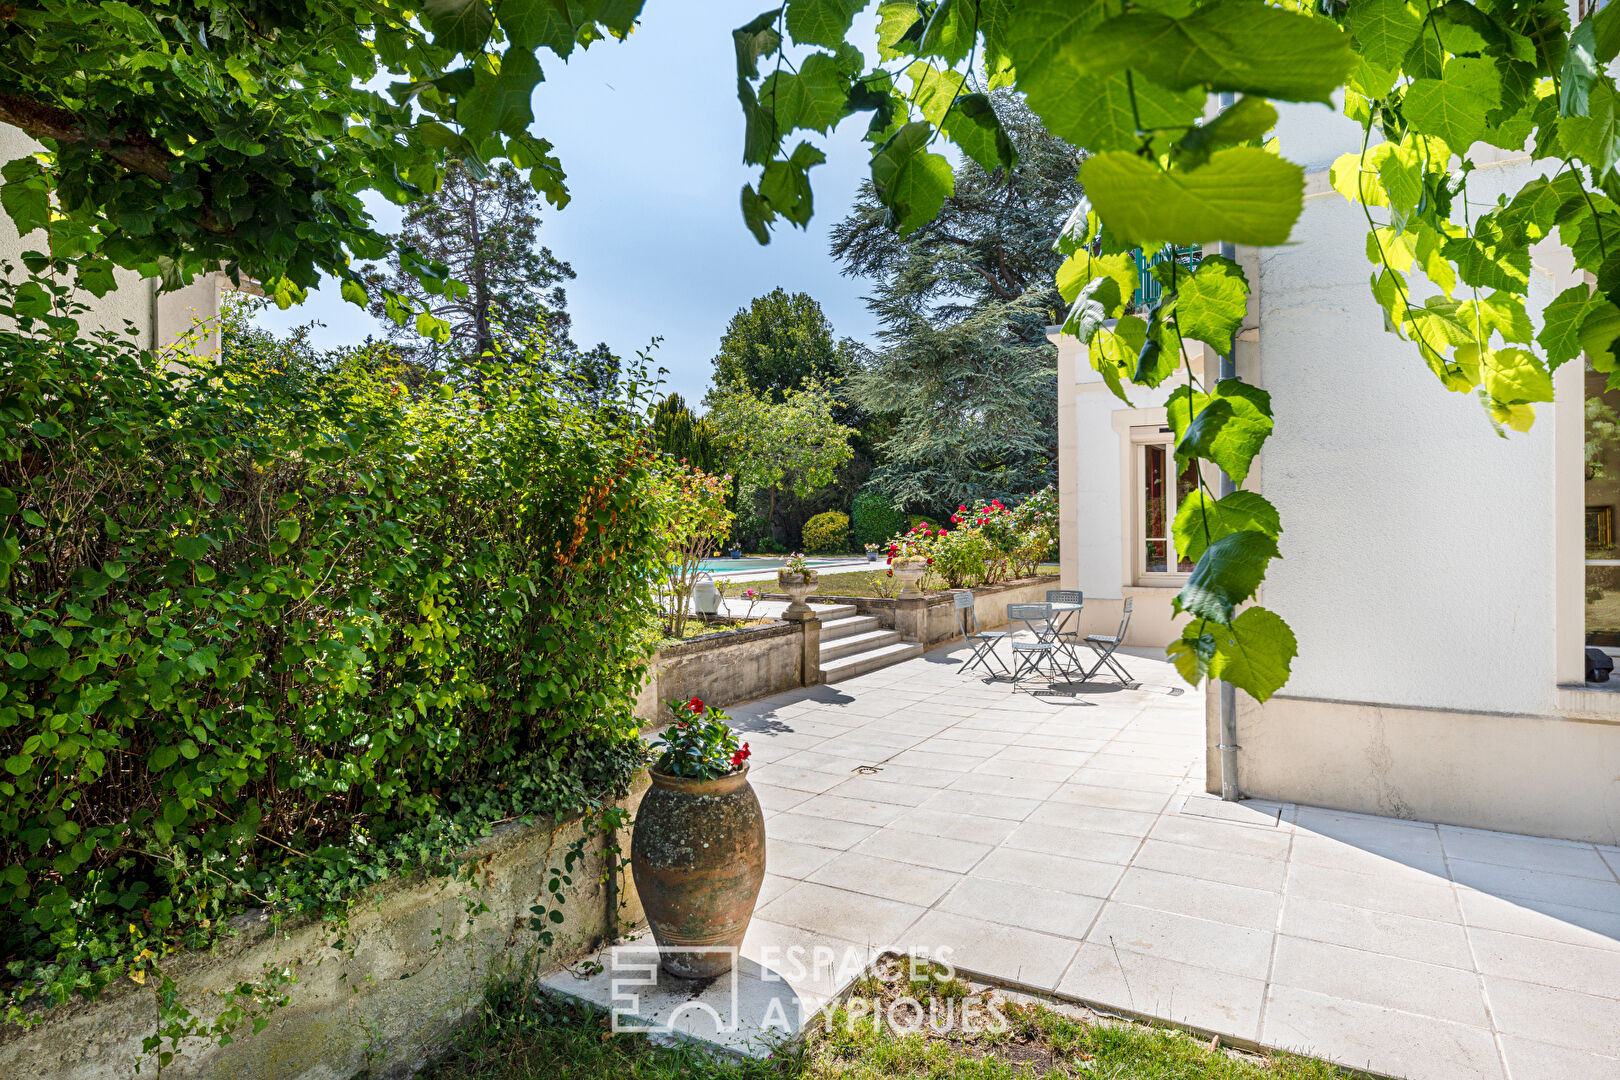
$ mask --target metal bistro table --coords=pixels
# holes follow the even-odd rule
[[[1086,666],[1076,651],[1079,640],[1079,618],[1084,602],[1053,602],[1048,605],[1052,612],[1052,619],[1048,629],[1052,639],[1059,647],[1059,651],[1072,666],[1072,671],[1084,675]],[[1061,673],[1068,676],[1071,672],[1070,667],[1064,666]],[[1068,629],[1071,618],[1074,623],[1074,630]]]
[[[1075,650],[1075,642],[1064,640],[1070,618],[1077,619],[1083,604],[1075,602],[1050,602],[1046,603],[1016,603],[1007,605],[1008,624],[1021,623],[1035,638],[1034,645],[1022,646],[1015,642],[1014,653],[1028,653],[1028,659],[1017,666],[1019,672],[1027,670],[1044,675],[1050,680],[1085,673],[1084,665]],[[1042,659],[1049,659],[1051,671],[1041,671]]]

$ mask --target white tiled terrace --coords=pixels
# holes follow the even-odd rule
[[[1620,1079],[1620,849],[1274,804],[1229,806],[1203,794],[1203,704],[1161,659],[1125,657],[1139,689],[1099,683],[1071,695],[1035,695],[959,674],[961,651],[945,649],[844,683],[795,691],[731,710],[753,751],[752,781],[767,814],[768,872],[744,954],[796,943],[928,951],[949,945],[961,967],[1403,1077],[1507,1080]]]

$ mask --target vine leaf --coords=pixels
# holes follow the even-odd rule
[[[942,128],[945,134],[987,173],[993,172],[998,165],[1010,169],[1016,162],[1016,152],[987,95],[975,93],[959,97],[944,117]]]
[[[1559,83],[1559,113],[1561,117],[1588,116],[1590,90],[1598,78],[1597,45],[1593,19],[1589,17],[1578,24],[1570,36]]]
[[[494,14],[487,0],[423,0],[422,10],[428,24],[434,35],[434,44],[473,59],[480,53],[493,28]]]
[[[498,71],[490,71],[480,65],[476,71],[474,85],[462,98],[457,107],[457,118],[466,129],[467,136],[476,143],[495,131],[519,134],[525,132],[534,119],[531,104],[535,85],[542,80],[541,70],[532,52],[513,46],[503,55]]]
[[[1146,338],[1147,324],[1139,316],[1131,315],[1120,318],[1113,329],[1099,328],[1092,337],[1089,352],[1091,366],[1100,374],[1111,391],[1127,405],[1131,404],[1123,389],[1123,381],[1130,378]]]
[[[1331,94],[1343,84],[1357,61],[1349,37],[1332,22],[1245,0],[1217,0],[1180,19],[1158,11],[1133,10],[1100,24],[1088,37],[1086,47],[1078,52],[1078,61],[1087,73],[1100,76],[1131,68],[1172,91],[1196,87],[1243,92],[1295,101],[1331,102]]]
[[[1402,60],[1415,41],[1422,27],[1422,19],[1408,0],[1350,0],[1348,18],[1353,36],[1361,46],[1362,56],[1370,63],[1391,71],[1399,70]]]
[[[857,12],[866,6],[867,0],[788,0],[785,16],[785,26],[795,42],[835,48],[843,42]]]
[[[1059,268],[1056,275],[1056,284],[1065,302],[1074,302],[1083,287],[1098,277],[1106,279],[1100,287],[1101,291],[1093,294],[1095,300],[1102,304],[1108,318],[1123,315],[1125,304],[1131,299],[1138,284],[1138,272],[1134,258],[1128,253],[1097,256],[1082,248],[1069,257]]]
[[[871,165],[873,183],[883,202],[894,211],[901,236],[908,235],[936,217],[954,187],[954,177],[949,161],[942,156],[925,150],[934,128],[926,122],[918,121],[905,125],[874,153]]]
[[[1135,120],[1139,114],[1144,131],[1184,128],[1194,123],[1202,113],[1206,95],[1200,87],[1177,94],[1143,77],[1134,79],[1136,113],[1132,112],[1131,83],[1124,72],[1116,72],[1106,76],[1082,79],[1076,83],[1073,94],[1049,105],[1046,111],[1037,110],[1052,132],[1092,151],[1136,149],[1140,143]]]
[[[1184,168],[1190,168],[1207,163],[1210,153],[1217,148],[1237,145],[1262,138],[1275,126],[1277,119],[1276,109],[1262,98],[1245,95],[1211,121],[1192,128],[1179,141],[1180,155],[1177,163]]]
[[[1184,386],[1174,392],[1167,403],[1168,420],[1177,437],[1175,453],[1179,466],[1192,456],[1212,461],[1238,484],[1242,484],[1259,449],[1271,432],[1273,424],[1268,392],[1235,379],[1225,379],[1216,383],[1213,391],[1207,394]]]
[[[1256,606],[1246,609],[1227,626],[1201,620],[1189,623],[1181,637],[1167,648],[1167,654],[1185,680],[1195,684],[1204,677],[1223,679],[1242,689],[1263,703],[1286,683],[1292,661],[1298,654],[1297,642],[1292,632],[1281,618],[1266,608]]]
[[[937,126],[942,125],[965,80],[959,71],[942,71],[926,61],[919,60],[909,66],[906,73],[912,81],[911,101],[928,121]]]
[[[1181,500],[1171,529],[1177,553],[1186,558],[1196,561],[1202,558],[1207,543],[1240,531],[1256,531],[1277,540],[1282,532],[1279,513],[1271,503],[1258,493],[1239,489],[1216,500],[1200,488]]]
[[[784,134],[797,129],[827,132],[848,112],[850,80],[840,69],[835,58],[828,53],[814,52],[804,59],[797,73],[782,71],[773,72],[761,85],[758,99],[773,111],[779,133]]]
[[[1565,117],[1558,124],[1559,136],[1566,150],[1589,165],[1599,178],[1620,162],[1620,98],[1611,82],[1606,77],[1591,86],[1587,115]]]
[[[0,204],[12,220],[20,237],[34,230],[48,227],[50,220],[49,187],[45,175],[38,162],[33,157],[21,157],[10,161],[0,168],[0,176],[6,181],[0,189]]]
[[[1154,163],[1130,153],[1110,151],[1093,155],[1081,166],[1080,179],[1100,218],[1124,243],[1145,247],[1171,243],[1183,246],[1220,240],[1259,246],[1285,243],[1303,204],[1303,170],[1297,165],[1257,147],[1234,147],[1213,152],[1207,165],[1191,170],[1162,170]]]
[[[1454,58],[1445,65],[1443,78],[1417,78],[1407,90],[1402,104],[1402,114],[1416,131],[1441,138],[1454,152],[1462,154],[1486,133],[1486,114],[1500,103],[1501,79],[1494,62],[1483,58]]]
[[[947,65],[955,65],[969,55],[977,35],[976,26],[979,17],[977,11],[978,4],[972,0],[940,0],[924,29],[919,45],[920,54],[940,57]]]
[[[497,0],[496,13],[502,28],[514,47],[532,52],[541,47],[549,48],[561,58],[567,59],[576,44],[577,31],[557,5],[548,0]]]
[[[915,55],[927,22],[921,15],[916,0],[887,0],[879,6],[878,51],[880,60],[889,61],[905,55]]]
[[[1590,17],[1593,24],[1595,37],[1595,58],[1598,64],[1605,65],[1620,54],[1620,11],[1604,4]]]
[[[1237,530],[1212,541],[1202,554],[1185,584],[1173,601],[1173,609],[1219,623],[1230,623],[1236,608],[1254,596],[1264,578],[1268,562],[1279,555],[1276,539],[1260,531]]]
[[[1549,365],[1554,369],[1579,355],[1582,350],[1580,335],[1583,323],[1590,312],[1599,305],[1609,303],[1602,296],[1593,292],[1589,286],[1582,284],[1565,289],[1543,310],[1543,327],[1535,338],[1545,351]]]
[[[1550,374],[1540,358],[1527,349],[1510,347],[1506,348],[1478,350],[1484,385],[1487,392],[1495,402],[1505,405],[1520,405],[1553,401],[1553,386]],[[1467,350],[1475,350],[1478,346],[1460,346],[1457,351],[1459,363],[1468,364],[1462,354]]]
[[[1241,327],[1247,312],[1248,283],[1242,269],[1233,261],[1220,256],[1210,256],[1203,259],[1193,273],[1180,284],[1175,301],[1176,317],[1182,337],[1210,344],[1221,356],[1230,355],[1235,337]]]
[[[1126,149],[1136,145],[1123,72],[1105,88],[1083,70],[1080,58],[1090,47],[1089,34],[1103,19],[1108,9],[1103,0],[1022,0],[1007,30],[1007,48],[1017,72],[1017,85],[1051,133],[1089,150]],[[1110,119],[1105,123],[1096,123],[1091,117],[1094,108]],[[1125,111],[1122,125],[1118,120],[1121,105]],[[1100,133],[1111,136],[1105,140],[1097,138]]]
[[[1593,306],[1583,319],[1579,333],[1580,350],[1588,356],[1597,370],[1611,372],[1616,370],[1612,349],[1616,339],[1620,337],[1620,308],[1607,298]]]

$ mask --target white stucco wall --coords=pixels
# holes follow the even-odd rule
[[[1125,567],[1126,547],[1133,533],[1125,526],[1124,449],[1121,426],[1145,426],[1162,422],[1137,410],[1163,409],[1171,393],[1186,380],[1180,373],[1156,389],[1129,387],[1130,406],[1113,395],[1089,363],[1087,352],[1074,338],[1058,336],[1054,327],[1052,335],[1059,347],[1059,378],[1071,381],[1060,389],[1060,491],[1064,533],[1060,541],[1063,587],[1082,590],[1086,600],[1080,623],[1085,632],[1114,633],[1120,623],[1122,598],[1131,597],[1135,605],[1126,641],[1133,646],[1165,646],[1179,633],[1170,606],[1175,587],[1139,587],[1129,580]]]
[[[1459,710],[1546,713],[1554,709],[1554,409],[1542,406],[1531,432],[1499,437],[1475,397],[1446,391],[1421,360],[1414,345],[1385,331],[1383,313],[1370,295],[1363,212],[1329,189],[1318,171],[1290,244],[1261,252],[1260,382],[1271,394],[1277,425],[1264,450],[1263,491],[1284,515],[1283,558],[1269,570],[1263,601],[1290,621],[1301,650],[1285,694]],[[1296,106],[1283,109],[1278,131],[1285,154],[1322,167],[1358,144],[1355,126],[1320,107]],[[1498,191],[1512,192],[1536,174],[1525,159],[1483,166],[1470,179],[1470,198],[1489,206]],[[1565,284],[1540,267],[1532,276],[1530,310],[1537,313]]]
[[[129,270],[115,270],[116,288],[103,297],[80,296],[90,309],[80,321],[83,330],[103,329],[120,330],[130,324],[136,328],[140,345],[147,347],[166,347],[191,328],[195,320],[211,321],[218,313],[221,294],[231,286],[222,274],[200,276],[187,286],[164,294],[155,289],[156,283]],[[20,259],[24,251],[47,249],[46,231],[36,230],[20,238],[8,214],[0,213],[0,260],[11,265],[10,278],[18,281],[27,273]],[[40,150],[39,144],[14,127],[0,123],[0,164]],[[206,353],[218,348],[217,332],[207,335],[198,345],[198,351]]]

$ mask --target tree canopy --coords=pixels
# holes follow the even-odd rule
[[[326,272],[341,280],[345,297],[362,304],[369,299],[354,267],[388,248],[360,201],[368,190],[402,204],[438,189],[448,161],[461,160],[479,177],[491,161],[508,158],[556,206],[568,201],[564,175],[549,143],[533,134],[532,94],[543,77],[537,54],[542,48],[563,59],[600,39],[629,35],[642,0],[233,0],[91,4],[76,0],[15,0],[0,21],[0,118],[42,142],[46,152],[5,163],[0,200],[22,234],[49,227],[48,255],[78,259],[79,281],[98,295],[112,288],[114,265],[177,284],[219,267],[255,278],[284,306],[296,301]],[[403,262],[434,293],[444,288],[444,270],[405,252]],[[404,321],[413,305],[395,295],[388,314]],[[440,331],[434,317],[417,309],[423,331]]]
[[[713,360],[713,384],[710,401],[730,392],[751,392],[781,403],[789,391],[802,389],[810,384],[834,381],[848,374],[853,362],[854,344],[835,339],[833,328],[819,304],[805,292],[791,293],[778,286],[767,294],[754,298],[747,308],[739,309],[730,321]]]
[[[1021,495],[1053,483],[1056,448],[1056,349],[1045,336],[1046,315],[1039,288],[1013,301],[984,301],[964,316],[948,321],[934,320],[905,302],[880,307],[883,347],[870,366],[851,381],[849,394],[860,407],[894,417],[894,429],[879,446],[878,465],[870,477],[900,508],[934,514],[946,508]]]
[[[778,492],[787,489],[802,499],[831,482],[839,466],[850,460],[852,430],[837,422],[834,415],[835,400],[829,391],[815,383],[801,389],[786,390],[779,401],[745,389],[724,392],[715,398],[708,417],[742,486],[770,492],[766,523],[774,519]]]
[[[832,229],[832,254],[842,262],[845,275],[874,279],[887,297],[910,296],[917,309],[947,320],[969,314],[985,302],[1041,298],[1047,307],[1046,322],[1062,322],[1064,307],[1053,277],[1063,258],[1054,248],[1056,236],[1082,193],[1076,176],[1081,157],[1073,146],[1051,135],[1014,93],[1004,90],[993,93],[989,101],[1017,153],[1015,166],[989,169],[967,157],[953,170],[951,194],[944,200],[939,214],[903,238],[894,229],[891,214],[871,181],[863,182],[852,210]]]
[[[567,354],[577,350],[572,341],[563,283],[575,277],[572,267],[539,242],[540,198],[510,162],[500,162],[479,179],[462,163],[451,161],[440,189],[410,204],[387,267],[365,266],[361,277],[374,297],[369,308],[379,318],[386,317],[385,291],[412,297],[447,325],[443,341],[423,337],[413,326],[388,323],[390,338],[403,357],[433,369],[446,359],[471,360],[493,350],[498,336],[509,341],[536,334],[555,352]],[[427,291],[409,270],[399,253],[410,248],[441,265],[467,289],[435,296]]]
[[[1011,498],[1052,483],[1056,451],[1056,349],[1046,337],[1046,325],[1062,320],[1062,302],[1052,276],[1063,259],[1053,244],[1078,194],[1076,150],[1046,132],[1014,95],[998,90],[991,103],[1006,120],[1018,156],[1013,167],[988,170],[966,157],[954,170],[954,189],[937,218],[903,238],[896,235],[872,184],[865,184],[851,212],[832,230],[832,249],[848,274],[874,279],[868,305],[881,322],[880,345],[849,383],[847,396],[867,414],[889,419],[871,479],[905,509],[927,513],[996,498]]]

